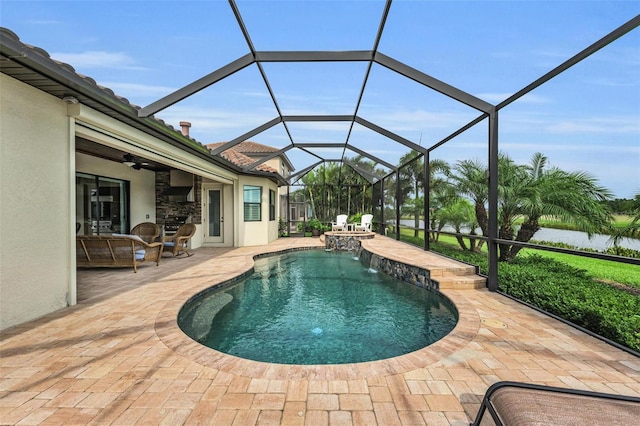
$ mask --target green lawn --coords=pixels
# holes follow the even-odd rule
[[[590,258],[535,249],[523,249],[517,256],[526,256],[534,253],[587,271],[590,276],[597,280],[618,283],[640,288],[640,266],[611,261]],[[401,235],[403,240],[423,247],[423,233],[420,231],[419,240],[413,241],[413,230],[407,229],[401,229]],[[439,242],[453,245],[459,247],[455,237],[446,235],[440,235]],[[483,252],[487,253],[486,244],[483,248]]]

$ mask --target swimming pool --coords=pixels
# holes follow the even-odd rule
[[[178,321],[180,328],[193,339],[207,346],[225,353],[252,360],[285,364],[341,364],[385,359],[418,350],[444,337],[456,326],[457,311],[451,302],[443,296],[372,271],[350,253],[306,250],[258,259],[251,277],[227,287],[205,292],[189,301],[180,311]]]

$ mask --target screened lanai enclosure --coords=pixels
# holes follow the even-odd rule
[[[255,140],[279,149],[244,169],[248,171],[273,158],[286,155],[297,169],[288,176],[287,206],[281,219],[292,234],[314,216],[326,224],[340,214],[374,213],[374,230],[399,239],[403,236],[427,250],[442,235],[453,235],[464,249],[477,251],[484,246],[488,254],[488,286],[495,291],[499,260],[511,260],[523,247],[639,264],[637,258],[531,243],[542,218],[554,217],[572,222],[590,235],[599,232],[611,216],[601,203],[614,198],[632,198],[640,192],[640,109],[638,47],[640,43],[638,6],[631,3],[583,2],[522,2],[507,5],[503,2],[391,2],[244,2],[231,0],[221,14],[234,21],[236,28],[225,35],[228,46],[217,59],[230,58],[218,67],[210,56],[197,58],[200,70],[209,65],[208,73],[140,109],[139,116],[177,117],[187,108],[202,107],[212,92],[214,101],[228,106],[225,117],[243,122],[212,154],[216,155],[244,141]],[[539,19],[527,19],[528,9],[550,9]],[[590,16],[607,11],[603,24],[593,28]],[[226,88],[232,81],[242,88],[242,95]],[[571,19],[575,25],[565,26],[562,19]],[[216,54],[216,47],[207,46],[207,52]]]

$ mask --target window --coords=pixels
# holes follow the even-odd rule
[[[253,221],[261,221],[261,205],[262,187],[246,185],[244,187],[244,222]]]
[[[275,191],[271,190],[269,190],[269,218],[270,222],[275,220],[276,212],[276,195]]]

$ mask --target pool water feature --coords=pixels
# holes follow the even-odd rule
[[[184,305],[179,314],[178,322],[181,329],[192,338],[204,345],[228,354],[252,360],[275,363],[312,365],[356,363],[390,358],[418,350],[446,336],[457,324],[457,311],[451,302],[442,295],[398,280],[381,273],[373,274],[368,271],[371,265],[362,263],[350,253],[336,251],[307,250],[256,259],[253,276],[232,285],[203,292]]]

